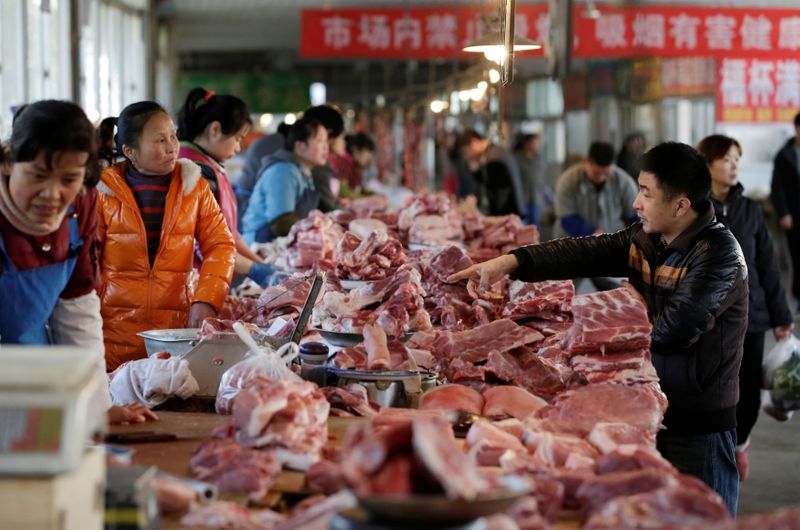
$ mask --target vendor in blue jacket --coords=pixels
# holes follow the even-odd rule
[[[322,123],[314,119],[304,117],[293,124],[289,131],[285,147],[267,159],[259,176],[242,222],[241,234],[247,244],[268,242],[278,237],[287,235],[296,222],[306,217],[319,203],[319,192],[315,189],[311,175],[312,168],[326,164],[329,150],[327,129]]]
[[[640,221],[616,233],[576,238],[565,238],[513,250],[510,254],[473,266],[450,277],[449,282],[474,276],[492,284],[507,273],[514,279],[529,281],[599,276],[626,277],[646,302],[652,326],[651,356],[669,403],[663,422],[666,428],[657,435],[657,448],[679,471],[699,477],[719,494],[735,516],[738,501],[739,479],[734,453],[736,445],[736,406],[739,399],[738,377],[747,322],[748,300],[747,266],[739,245],[730,231],[717,221],[710,199],[711,178],[705,158],[688,145],[668,141],[653,148],[642,157],[636,197],[633,204]]]

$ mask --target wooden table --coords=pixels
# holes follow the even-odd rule
[[[111,427],[110,433],[119,433],[145,431],[174,434],[179,438],[173,441],[161,442],[125,444],[135,450],[132,463],[136,465],[155,466],[161,470],[179,476],[192,478],[189,463],[192,454],[200,442],[208,438],[216,428],[231,421],[231,417],[199,412],[180,412],[158,411],[159,421],[143,424],[115,425]],[[267,496],[256,503],[257,506],[275,506],[283,494],[306,494],[311,493],[304,488],[304,473],[287,470],[283,470]],[[328,421],[328,444],[338,446],[349,427],[367,420],[360,418],[330,417]],[[184,529],[179,523],[179,517],[166,517],[163,525],[167,529]],[[243,496],[223,496],[223,499],[243,499]]]
[[[211,413],[158,411],[159,421],[142,424],[111,426],[111,433],[118,433],[147,430],[159,433],[169,433],[177,436],[178,440],[166,442],[140,443],[127,445],[135,449],[133,464],[155,466],[164,471],[180,476],[191,478],[189,463],[191,455],[200,442],[208,438],[215,429],[231,420],[231,416],[221,416]],[[304,473],[283,470],[269,495],[256,504],[266,506],[274,506],[283,494],[308,494],[304,487]],[[334,446],[339,446],[348,428],[355,424],[365,422],[365,418],[352,418],[330,417],[328,421],[329,437],[328,443]],[[180,517],[165,517],[163,523],[166,530],[184,530],[179,521]],[[554,526],[555,529],[567,529],[580,528],[578,521],[564,521]]]

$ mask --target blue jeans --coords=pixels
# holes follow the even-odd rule
[[[680,472],[698,477],[719,494],[728,507],[732,516],[736,516],[739,492],[739,476],[735,461],[736,429],[732,429],[727,431],[704,435],[667,435],[666,431],[658,435],[657,447],[662,456],[674,465]]]

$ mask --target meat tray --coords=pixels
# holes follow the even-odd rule
[[[343,348],[354,347],[363,342],[364,340],[363,334],[359,333],[336,332],[322,329],[323,328],[313,328],[312,331],[318,332],[326,342],[333,346]],[[408,340],[413,336],[414,332],[410,332],[399,339],[402,343]],[[387,340],[391,341],[396,338],[388,335]]]
[[[374,403],[382,407],[407,408],[417,408],[421,395],[427,390],[436,386],[436,374],[432,372],[419,372],[402,370],[388,371],[374,371],[341,369],[329,365],[328,370],[328,382],[335,381],[340,387],[352,383],[356,383],[366,388],[369,403]]]

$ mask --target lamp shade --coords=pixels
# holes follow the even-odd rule
[[[484,53],[500,49],[504,49],[504,43],[498,42],[497,35],[485,35],[462,49],[466,52]],[[528,51],[540,49],[542,46],[534,41],[515,33],[514,38],[514,52]]]

